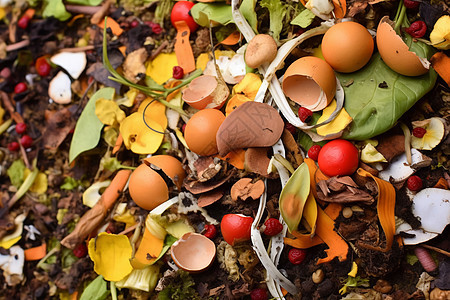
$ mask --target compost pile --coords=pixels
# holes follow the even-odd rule
[[[448,225],[450,221],[449,131],[450,93],[450,10],[444,0],[362,1],[281,0],[241,1],[68,0],[4,1],[0,2],[0,175],[1,179],[0,226],[0,299],[450,299],[450,242]]]

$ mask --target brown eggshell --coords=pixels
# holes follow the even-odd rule
[[[218,151],[216,139],[216,134],[225,118],[225,117],[221,111],[214,109],[203,109],[193,115],[186,124],[185,131],[185,140],[190,150],[199,155],[204,156],[215,155]]]
[[[189,232],[185,234],[171,246],[171,256],[176,265],[180,268],[191,273],[197,273],[205,270],[213,263],[216,253],[216,248],[214,243],[208,238],[201,234]]]
[[[282,86],[284,93],[292,100],[300,105],[313,111],[318,111],[324,109],[334,98],[336,90],[336,78],[333,70],[330,65],[323,60],[319,58],[311,56],[306,56],[297,60],[288,67],[284,75]]]
[[[280,115],[276,109],[265,103],[253,102],[246,102],[238,107],[228,115],[218,130],[216,137],[217,145],[220,156],[224,156],[232,150],[251,147],[269,147],[275,144],[281,136],[284,128],[284,123]]]
[[[415,53],[409,51],[409,48],[402,39],[395,31],[390,23],[392,23],[386,15],[381,20],[378,26],[376,40],[378,50],[383,60],[391,69],[400,74],[407,76],[417,76],[422,75],[428,72],[430,63],[426,59],[418,57]]]
[[[152,164],[162,169],[165,174],[172,179],[172,180],[180,190],[181,188],[186,174],[180,161],[174,157],[169,155],[156,155],[145,159],[144,162],[148,164]]]
[[[227,87],[220,84],[215,76],[207,75],[203,75],[196,78],[191,82],[187,88],[183,90],[182,95],[183,100],[192,107],[200,110],[207,108],[216,108],[220,109],[224,104],[229,95],[229,91]]]
[[[131,197],[136,204],[142,208],[147,210],[151,210],[168,199],[169,197],[169,191],[167,185],[161,176],[155,171],[145,164],[143,163],[134,170],[130,177],[128,189]]]

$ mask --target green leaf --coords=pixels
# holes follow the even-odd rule
[[[103,88],[98,91],[91,97],[77,122],[71,144],[69,154],[69,161],[71,162],[79,155],[84,152],[92,149],[96,147],[100,139],[102,129],[104,125],[98,118],[95,113],[95,102],[100,98],[112,100],[114,96],[114,88]]]
[[[90,6],[96,6],[102,3],[102,0],[67,0],[66,2],[70,3],[71,4],[83,5]]]
[[[81,295],[80,300],[102,300],[106,299],[110,292],[107,288],[107,282],[102,278],[104,277],[100,275],[95,279],[86,287]]]
[[[53,17],[61,21],[65,21],[71,17],[71,14],[67,12],[64,5],[62,0],[45,0],[44,3],[43,17],[47,18],[49,17]]]
[[[270,27],[270,31],[272,32],[272,36],[278,43],[279,39],[279,36],[282,30],[283,26],[283,20],[285,16],[286,12],[286,6],[279,0],[261,0],[260,3],[261,7],[267,8],[269,11]]]
[[[310,176],[308,166],[303,162],[295,171],[289,179],[282,191],[280,195],[279,205],[281,214],[288,227],[289,231],[291,232],[297,229],[302,217],[304,207],[310,192]]]
[[[243,0],[239,9],[252,28],[255,33],[257,33],[258,32],[257,27],[258,19],[255,11],[256,1],[257,0]]]
[[[209,27],[210,20],[218,23],[222,25],[226,25],[233,22],[231,6],[223,3],[200,3],[195,4],[190,11],[191,16],[194,18],[195,22],[204,27]]]
[[[24,162],[20,159],[14,161],[8,169],[7,174],[9,177],[12,185],[18,188],[23,182],[24,180],[24,172],[26,168]]]
[[[420,99],[428,92],[432,89],[436,81],[437,76],[436,72],[432,69],[424,75],[413,77],[403,76],[390,69],[382,60],[379,54],[375,53],[368,64],[362,69],[354,73],[345,74],[341,73],[336,74],[344,88],[345,94],[345,102],[344,107],[353,119],[348,131],[344,132],[343,139],[363,140],[371,138],[385,132],[394,126],[399,118],[415,104]],[[405,40],[406,44],[410,46],[410,50],[414,52],[420,57],[430,58],[435,50],[421,42],[413,42],[408,34]]]
[[[301,27],[304,28],[308,27],[312,22],[316,16],[308,9],[304,9],[289,23],[292,25],[296,25]]]

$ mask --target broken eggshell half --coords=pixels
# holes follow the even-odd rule
[[[182,94],[182,98],[187,104],[196,109],[201,110],[207,108],[215,108],[219,109],[223,106],[229,95],[229,90],[227,86],[219,82],[216,77],[209,75],[203,75],[196,78],[191,82],[187,88],[183,90]]]
[[[197,273],[205,270],[213,263],[216,253],[216,248],[213,241],[201,234],[189,232],[185,234],[171,246],[171,256],[176,265],[180,268],[191,273]]]
[[[393,70],[401,75],[410,76],[417,76],[422,75],[428,72],[431,63],[425,58],[420,57],[415,53],[409,50],[408,46],[396,32],[393,27],[395,23],[390,20],[388,16],[386,16],[381,19],[377,29],[376,41],[378,50],[384,62]]]
[[[49,97],[55,102],[59,104],[68,104],[72,101],[71,81],[70,77],[61,70],[49,83],[48,92]]]
[[[306,56],[297,60],[288,67],[284,75],[282,86],[285,95],[298,104],[312,111],[318,111],[324,109],[334,98],[336,91],[336,77],[333,70],[330,65],[323,60],[319,58],[311,56]]]

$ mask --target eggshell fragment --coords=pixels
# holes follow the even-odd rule
[[[288,67],[284,75],[282,86],[284,92],[291,100],[312,111],[318,111],[324,109],[334,98],[336,91],[336,78],[333,70],[330,65],[323,60],[319,58],[311,56],[306,56],[297,60]]]
[[[70,77],[61,70],[49,83],[48,92],[50,98],[55,102],[59,104],[66,104],[70,103],[72,99],[71,82]]]
[[[225,102],[229,95],[229,91],[226,85],[219,83],[215,76],[207,75],[203,75],[194,79],[184,91],[183,89],[182,96],[183,100],[187,103],[192,107],[200,110],[207,108],[221,108]]]
[[[378,50],[383,60],[391,69],[400,74],[407,76],[417,76],[422,75],[428,72],[431,63],[426,59],[418,56],[413,52],[408,50],[409,48],[399,35],[398,36],[391,24],[392,23],[387,16],[386,16],[381,19],[377,29],[376,41]]]
[[[165,174],[172,179],[172,180],[180,190],[181,188],[186,174],[180,161],[174,157],[169,155],[156,155],[145,159],[144,163],[148,164],[152,164],[162,169]]]
[[[189,233],[191,232],[185,234],[171,246],[171,256],[177,266],[186,271],[192,273],[197,273],[205,270],[213,263],[216,253],[216,248],[214,243],[209,238],[197,233]]]
[[[284,128],[284,123],[277,110],[265,103],[253,102],[245,102],[229,114],[220,126],[216,136],[217,145],[220,156],[224,156],[228,153],[233,150],[251,147],[269,147],[275,144],[281,136]]]
[[[61,52],[51,57],[50,61],[66,70],[73,79],[78,79],[78,78],[84,70],[87,64],[87,60],[85,52]]]

